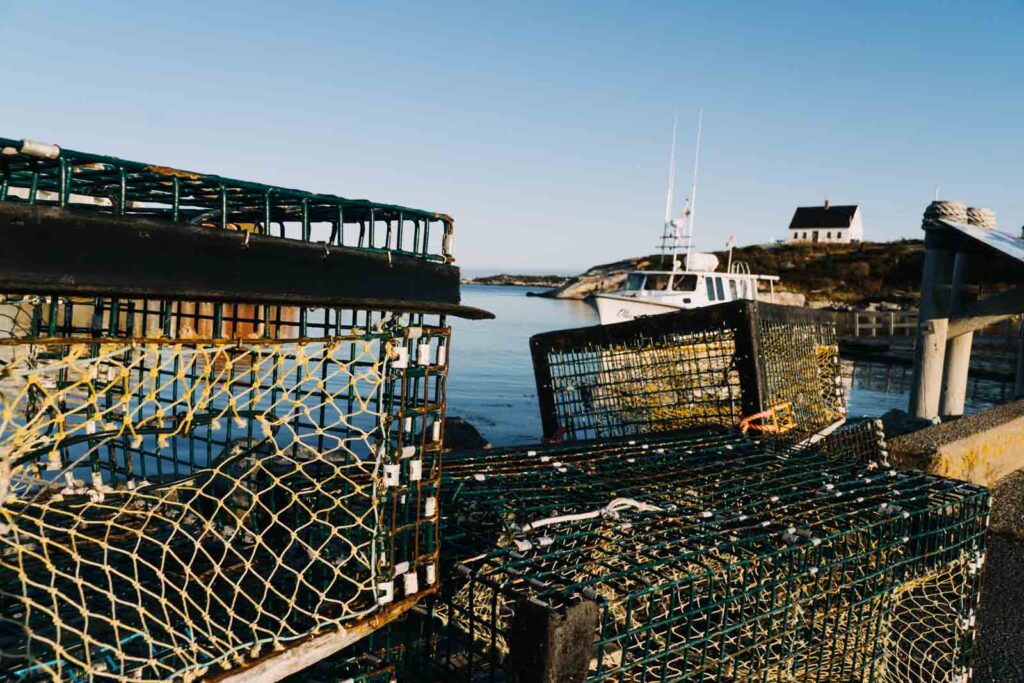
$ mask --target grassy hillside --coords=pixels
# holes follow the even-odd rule
[[[780,275],[782,289],[802,293],[810,299],[827,299],[839,302],[852,302],[879,297],[888,299],[915,298],[919,289],[924,255],[923,242],[917,240],[886,243],[864,243],[845,245],[782,245],[771,247],[753,246],[734,249],[733,261],[745,261],[753,272]],[[727,253],[721,251],[718,255],[723,268],[727,259]]]

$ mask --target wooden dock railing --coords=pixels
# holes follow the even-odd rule
[[[836,313],[837,335],[842,338],[908,337],[915,338],[918,319],[918,311],[842,311]],[[988,343],[997,343],[1003,339],[1008,346],[1015,346],[1019,343],[1020,323],[1018,319],[1011,318],[994,323],[978,331],[975,336],[987,338]]]

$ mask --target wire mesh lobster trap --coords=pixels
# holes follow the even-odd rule
[[[54,146],[0,139],[0,228],[6,247],[0,255],[0,680],[190,680],[253,662],[318,635],[336,634],[338,647],[374,629],[436,589],[438,491],[450,330],[445,316],[483,317],[489,314],[459,305],[458,270],[451,264],[452,220],[441,214],[278,188],[59,149]]]
[[[601,438],[670,430],[701,424],[741,426],[793,442],[809,436],[845,417],[845,403],[839,380],[839,361],[833,316],[825,312],[746,301],[738,301],[615,324],[544,333],[533,336],[530,341],[545,439],[562,440]]]
[[[395,627],[403,646],[388,650],[410,672],[402,680],[491,681],[968,681],[990,497],[984,488],[926,475],[839,463],[810,449],[797,449],[708,426],[675,433],[584,444],[497,450],[445,462],[444,551],[460,561],[445,573],[442,591]]]

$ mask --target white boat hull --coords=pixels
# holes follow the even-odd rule
[[[664,314],[682,309],[686,307],[657,302],[642,298],[627,297],[605,294],[596,294],[594,298],[601,325],[623,322],[641,317]]]

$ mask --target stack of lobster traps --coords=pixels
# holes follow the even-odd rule
[[[442,214],[263,185],[62,149],[54,145],[0,139],[0,377],[0,680],[178,680],[282,677],[281,652],[291,652],[291,668],[343,648],[402,613],[439,586],[438,493],[450,332],[448,316],[485,317],[489,314],[459,305],[459,273],[452,260],[453,221]]]

